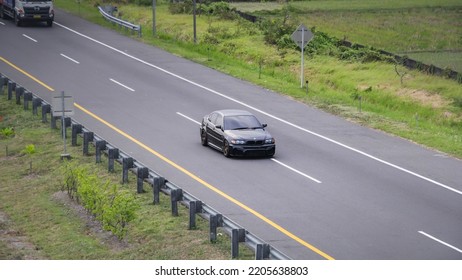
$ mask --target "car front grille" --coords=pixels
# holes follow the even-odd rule
[[[263,145],[264,143],[264,141],[263,140],[259,140],[255,141],[251,140],[252,141],[247,141],[246,144],[249,145]]]
[[[25,14],[40,15],[48,15],[49,11],[49,7],[40,7],[36,6],[38,7],[24,7],[24,10]]]

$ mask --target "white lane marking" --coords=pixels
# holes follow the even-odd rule
[[[115,80],[111,78],[109,80],[129,90],[133,92],[135,91],[135,90]]]
[[[439,239],[438,239],[435,237],[422,231],[417,231],[421,234],[427,237],[444,245],[460,253],[462,253],[462,250],[454,246]]]
[[[69,60],[77,64],[80,64],[80,62],[71,58],[70,57],[65,55],[61,53],[60,55]]]
[[[192,81],[152,64],[135,57],[115,48],[90,37],[63,25],[55,22],[59,26],[67,30],[87,39],[110,49],[134,60],[172,76],[203,89],[207,91],[258,112],[295,128],[305,132],[352,151],[379,162],[426,181],[456,193],[462,196],[462,192],[456,189],[439,182],[426,177],[394,164],[391,163],[349,146],[312,131],[270,114],[264,111],[233,98],[225,95],[219,92]]]
[[[296,173],[305,177],[317,183],[322,183],[322,182],[300,171],[294,168],[279,161],[275,159],[270,159],[278,164],[285,167]]]
[[[200,125],[201,123],[183,114],[179,112],[177,112],[175,113],[197,124]]]
[[[25,34],[22,34],[23,37],[24,35],[24,37],[29,39],[33,41],[34,42],[39,42],[37,40]]]
[[[6,24],[0,21],[0,25],[4,25]]]

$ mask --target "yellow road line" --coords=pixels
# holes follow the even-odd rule
[[[334,258],[307,242],[297,236],[258,212],[232,197],[215,187],[200,178],[181,166],[161,154],[110,123],[76,103],[73,104],[83,112],[89,115],[115,131],[133,142],[170,165],[187,175],[204,186],[225,198],[238,206],[254,215],[279,231],[297,242],[328,260],[334,260]],[[42,82],[25,71],[21,69],[0,56],[0,60],[1,60],[38,83],[51,91],[54,91],[54,89]]]
[[[17,66],[10,62],[4,58],[0,56],[0,60],[4,62],[10,66],[28,77],[44,87],[51,91],[54,91],[54,89],[42,82],[38,79],[33,76],[27,72],[23,70]]]

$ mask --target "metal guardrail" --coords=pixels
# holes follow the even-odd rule
[[[115,7],[109,6],[98,6],[98,8],[103,17],[107,20],[126,28],[127,29],[138,32],[138,36],[142,38],[141,25],[136,25],[113,16],[112,13],[115,9]]]
[[[210,228],[210,234],[209,238],[212,243],[217,239],[217,229],[222,228],[224,232],[231,237],[231,254],[232,258],[237,258],[239,254],[239,243],[244,243],[246,246],[254,251],[256,260],[270,259],[275,260],[290,260],[290,258],[238,224],[220,213],[208,205],[163,177],[158,173],[148,168],[143,164],[117,148],[70,117],[66,117],[64,128],[71,127],[71,146],[77,146],[77,136],[81,136],[83,140],[83,155],[89,155],[89,144],[93,145],[95,148],[96,163],[100,162],[103,152],[108,158],[108,171],[114,171],[114,162],[122,163],[122,183],[128,182],[128,171],[134,172],[137,178],[137,193],[145,193],[143,187],[145,182],[152,187],[153,195],[153,204],[159,204],[160,192],[170,196],[171,201],[172,215],[177,217],[178,213],[177,206],[178,202],[185,206],[189,209],[189,229],[195,229],[196,214],[209,222]],[[37,96],[0,73],[0,96],[2,95],[6,85],[8,100],[13,99],[13,91],[17,104],[21,104],[21,97],[23,98],[24,110],[29,110],[29,103],[32,103],[32,113],[38,116],[38,108],[41,107],[42,118],[42,122],[48,122],[47,115],[50,114],[50,120],[51,128],[57,129],[57,120],[62,117],[53,117],[51,105]]]

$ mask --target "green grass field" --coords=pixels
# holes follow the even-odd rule
[[[313,1],[299,1],[289,2],[290,15],[293,19],[303,23],[310,28],[314,26],[319,30],[326,32],[338,38],[348,40],[352,42],[370,46],[398,54],[405,53],[410,57],[428,64],[433,64],[443,68],[448,67],[456,71],[462,72],[462,21],[460,15],[462,11],[462,2],[453,0],[428,1],[424,0],[398,1],[399,0],[383,1],[374,0],[370,1],[358,0],[349,1],[343,0]],[[232,3],[233,7],[246,12],[264,17],[270,16],[275,17],[281,16],[284,5],[271,2],[265,3]],[[416,51],[425,51],[426,55],[415,54]]]

